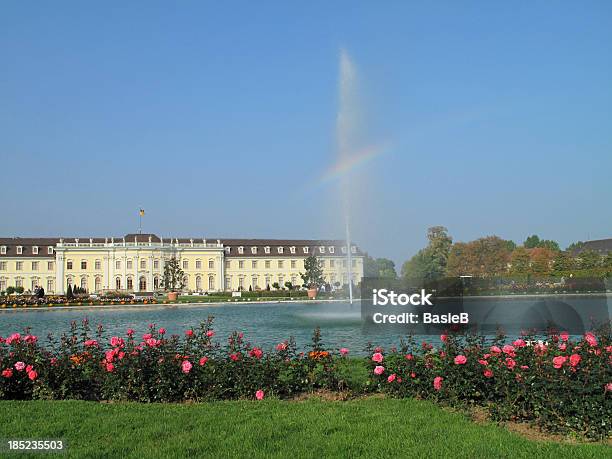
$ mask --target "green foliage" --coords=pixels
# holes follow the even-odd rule
[[[19,294],[23,294],[24,290],[24,287],[20,286],[16,286],[18,287],[15,287],[15,293]]]
[[[184,278],[184,273],[180,266],[179,261],[174,257],[173,257],[165,263],[164,267],[164,271],[163,278],[161,284],[166,291],[179,291],[183,289],[185,285]]]
[[[6,295],[11,295],[15,293],[15,287],[11,286],[8,286],[6,289]]]
[[[391,260],[384,258],[374,258],[366,254],[364,257],[364,277],[377,277],[390,278],[394,279],[398,277],[395,269],[395,263]]]
[[[272,287],[276,289],[277,290],[279,290],[281,287],[279,283],[278,282],[274,282],[272,285]]]
[[[537,248],[544,248],[555,251],[559,251],[560,249],[559,245],[556,241],[550,240],[542,240],[536,235],[532,235],[527,238],[524,243],[524,247],[528,249]]]
[[[436,226],[428,229],[427,237],[429,241],[428,246],[420,251],[402,266],[402,276],[406,278],[415,278],[436,279],[446,275],[447,265],[452,243],[452,239],[448,234],[448,230],[442,226]]]
[[[317,288],[324,284],[323,271],[321,264],[319,260],[316,256],[312,255],[305,259],[304,264],[305,272],[300,274],[305,286],[306,284],[310,288]]]
[[[294,288],[293,284],[289,281],[288,281],[284,283],[285,287],[289,290],[293,290]]]

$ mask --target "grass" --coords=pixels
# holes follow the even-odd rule
[[[63,439],[67,444],[67,457],[247,457],[251,458],[294,457],[547,457],[553,458],[610,457],[610,448],[602,444],[573,444],[531,441],[493,424],[477,424],[458,413],[448,412],[424,401],[367,398],[343,402],[326,401],[310,399],[302,402],[289,402],[276,400],[224,402],[179,405],[167,404],[104,403],[71,401],[0,402],[0,439]]]

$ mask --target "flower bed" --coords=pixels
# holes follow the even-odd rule
[[[612,347],[609,330],[586,334],[579,342],[572,342],[566,334],[552,335],[547,343],[530,343],[530,337],[504,344],[502,336],[490,344],[482,337],[456,337],[442,335],[442,348],[434,348],[426,343],[418,344],[410,339],[387,351],[380,348],[371,348],[365,364],[370,374],[361,379],[355,375],[366,368],[349,357],[349,349],[330,350],[323,347],[319,329],[315,330],[309,352],[299,352],[293,339],[285,340],[268,351],[246,341],[242,333],[234,332],[223,346],[215,340],[212,317],[197,328],[186,330],[183,336],[169,336],[164,329],[151,324],[147,333],[139,337],[129,328],[124,336],[106,337],[102,326],[92,330],[86,320],[79,324],[73,323],[70,332],[43,345],[35,335],[16,333],[0,340],[0,399],[68,399],[161,402],[220,400],[248,398],[260,400],[270,396],[286,398],[319,389],[338,391],[349,390],[356,394],[377,391],[396,397],[426,398],[457,406],[476,405],[487,407],[495,419],[534,420],[547,431],[576,433],[591,438],[604,438],[610,435],[612,418]]]

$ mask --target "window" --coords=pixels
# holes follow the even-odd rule
[[[22,254],[23,252],[23,247],[21,246],[17,246],[16,251],[17,254]]]
[[[101,270],[101,260],[95,260],[95,270]]]
[[[278,278],[278,282],[281,288],[284,286],[283,280],[284,282],[284,277],[281,275],[279,275]]]
[[[116,270],[120,270],[121,268],[121,262],[120,260],[116,260],[115,266]]]
[[[303,251],[305,254],[309,253],[309,247],[303,247]]]
[[[87,262],[85,261],[81,261],[81,270],[86,270],[87,268]]]
[[[228,277],[226,277],[225,280],[225,290],[230,290],[231,286],[231,279]]]
[[[214,290],[215,288],[215,283],[214,276],[209,276],[208,281],[208,290]]]
[[[291,277],[291,282],[294,287],[296,286],[297,282],[297,278],[295,275]]]
[[[115,281],[115,286],[117,290],[121,290],[121,278],[119,277],[117,277]]]
[[[185,275],[183,279],[184,283],[184,288],[189,288],[189,276]]]
[[[133,282],[131,277],[127,278],[127,288],[128,290],[132,290],[133,288]]]
[[[257,247],[251,247],[251,250],[252,254],[256,254],[257,252]]]
[[[283,253],[283,249],[285,248],[282,247],[278,247],[278,249],[277,249],[279,254],[282,254]]]
[[[15,287],[23,287],[23,279],[20,278],[16,278],[15,281]]]
[[[38,271],[38,267],[39,265],[38,261],[33,261],[31,264],[32,271]]]
[[[226,254],[230,254],[231,250],[231,247],[225,247],[225,252]]]
[[[356,253],[356,246],[352,246],[351,248],[351,252],[354,253]]]
[[[54,262],[52,261],[48,261],[47,264],[47,270],[49,271],[53,271],[54,269]]]
[[[269,254],[270,252],[270,248],[271,247],[267,246],[265,247],[264,248],[264,253]]]
[[[335,283],[336,279],[336,275],[333,273],[331,274],[330,275],[330,283],[333,285]]]
[[[252,263],[252,269],[256,269],[257,267],[257,261],[253,260]]]
[[[254,290],[258,289],[258,278],[257,276],[253,276],[252,279],[252,289]]]
[[[37,278],[32,278],[31,281],[31,287],[30,289],[32,292],[38,287],[39,283],[39,279]]]
[[[22,271],[23,269],[23,263],[22,261],[18,261],[17,263],[16,261],[16,270],[18,271]]]
[[[3,261],[1,261],[0,264],[0,271],[6,271],[7,269],[7,262]],[[3,289],[2,289],[0,290],[5,290]]]
[[[284,267],[284,263],[283,260],[279,260],[278,263],[278,268],[281,269]]]
[[[147,260],[143,259],[141,260],[140,261],[140,269],[146,269],[147,265],[146,261]]]
[[[238,252],[239,254],[243,254],[244,250],[244,247],[240,246],[239,248],[238,246]]]
[[[131,259],[126,261],[126,269],[132,269],[132,261]]]
[[[243,269],[244,267],[244,262],[245,261],[241,260],[239,262],[239,269]]]
[[[32,249],[32,253],[36,255],[39,253],[39,249],[38,246],[33,246]]]
[[[297,247],[294,246],[290,247],[290,252],[293,254],[297,253],[296,252],[296,248]]]
[[[319,252],[321,253],[325,253],[325,248],[324,246],[320,246],[319,248]]]
[[[7,247],[5,246],[1,246],[0,249],[0,254],[6,254],[7,250]]]
[[[213,259],[209,259],[208,264],[208,268],[210,269],[214,269],[214,261]]]
[[[97,292],[101,290],[101,279],[100,277],[96,277],[95,280],[95,291]]]
[[[231,268],[231,263],[230,261],[226,261],[225,263],[225,267],[228,269]]]
[[[334,268],[335,266],[335,259],[334,261],[333,259],[329,261],[330,268]]]
[[[67,280],[67,284],[68,286],[72,286],[73,285],[73,281],[72,277],[68,277]]]
[[[47,253],[50,255],[54,253],[54,250],[52,246],[49,246],[48,249]]]
[[[266,260],[265,263],[265,268],[268,269],[270,268],[271,262],[268,260]]]
[[[54,292],[54,282],[52,279],[48,279],[47,282],[47,287],[46,289],[48,293],[50,293]]]
[[[81,288],[86,290],[87,288],[87,279],[86,277],[82,277],[80,283]]]
[[[198,270],[202,268],[202,264],[201,260],[196,260],[196,265],[195,263],[196,269],[197,270]]]
[[[343,254],[346,254],[347,251],[346,246],[342,246],[344,247],[341,247],[341,250]]]
[[[267,276],[265,278],[265,285],[266,289],[269,289],[270,287],[270,278],[271,277]]]
[[[0,291],[5,291],[7,287],[7,283],[6,279],[2,278],[0,278]]]
[[[143,292],[147,290],[147,285],[146,278],[143,276],[141,276],[139,280],[139,291]]]
[[[189,264],[188,260],[183,260],[182,264],[182,268],[185,270],[189,268]]]
[[[159,269],[159,260],[155,259],[153,263],[153,268],[155,269]]]
[[[196,290],[200,291],[202,288],[202,281],[201,276],[196,276]]]
[[[335,250],[336,249],[332,246],[331,245],[328,249],[330,254],[334,254]]]
[[[291,268],[294,269],[296,268],[296,262],[295,260],[291,260]]]
[[[154,290],[156,290],[160,288],[160,279],[157,277],[155,277],[153,281]]]
[[[242,290],[244,287],[244,279],[243,277],[239,277],[239,290]]]

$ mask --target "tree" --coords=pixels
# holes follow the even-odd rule
[[[572,243],[567,247],[566,251],[572,254],[575,252],[579,251],[584,245],[585,243],[581,241],[577,241],[577,242]]]
[[[507,272],[509,264],[511,260],[511,253],[507,242],[497,236],[489,236],[466,243],[457,243],[452,247],[448,262],[448,275],[455,276],[470,275],[484,277],[499,275]]]
[[[540,242],[540,240],[539,236],[535,235],[528,236],[523,245],[525,248],[529,249],[537,247]]]
[[[555,252],[547,248],[541,247],[537,247],[531,250],[531,269],[533,273],[541,275],[547,274],[550,272],[553,261],[555,256]]]
[[[579,268],[582,270],[590,270],[600,268],[602,265],[602,257],[596,252],[592,250],[587,250],[580,253],[579,258]]]
[[[72,288],[70,284],[68,284],[66,295],[67,298],[70,299],[74,298],[74,296]]]
[[[567,251],[558,252],[553,260],[553,266],[552,270],[555,275],[564,275],[570,273],[575,267],[575,261],[570,255]]]
[[[18,287],[15,287],[15,293],[20,294],[22,294],[24,291],[24,287],[20,286],[16,286]]]
[[[312,255],[305,259],[304,264],[305,269],[305,273],[299,273],[305,285],[309,288],[317,288],[324,284],[323,276],[323,272],[320,261],[318,260],[316,256]]]
[[[272,285],[272,287],[276,289],[277,290],[279,290],[281,288],[278,282],[274,282]]]
[[[402,276],[406,278],[419,278],[434,279],[446,276],[448,260],[452,243],[452,238],[448,236],[447,229],[442,226],[429,227],[427,235],[429,242],[427,247],[422,249],[402,266]]]
[[[164,272],[163,276],[162,283],[163,288],[167,291],[179,291],[183,289],[185,285],[184,277],[184,273],[180,266],[179,261],[173,256],[164,266]]]
[[[530,236],[526,239],[524,243],[524,247],[528,249],[539,248],[545,248],[554,251],[559,251],[560,249],[559,245],[556,241],[550,240],[540,240],[539,236],[535,235]]]
[[[518,247],[512,252],[511,259],[511,269],[512,273],[517,274],[526,274],[529,272],[531,259],[529,251],[523,247]]]
[[[15,293],[15,287],[11,286],[8,286],[6,289],[6,293],[7,295],[11,295]]]
[[[373,277],[396,278],[397,274],[395,270],[395,263],[391,260],[384,258],[374,258],[366,254],[364,257],[364,277]]]
[[[292,283],[293,282],[288,281],[286,282],[284,283],[286,284],[284,284],[287,289],[291,291],[291,289],[292,291],[294,287]]]

